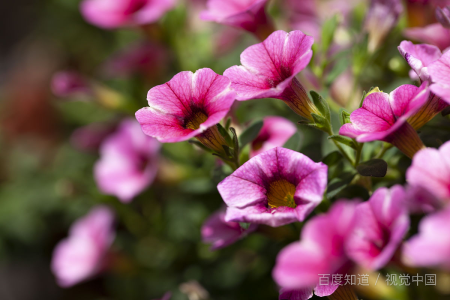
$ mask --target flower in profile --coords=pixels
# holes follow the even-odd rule
[[[347,246],[347,253],[349,257],[363,267],[370,270],[377,270],[383,267],[390,261],[403,239],[409,227],[409,219],[407,210],[405,204],[406,192],[399,184],[390,189],[384,188],[377,189],[368,201],[360,204],[356,207],[354,228],[348,239]]]
[[[360,143],[378,140],[391,143],[409,157],[412,158],[416,152],[425,147],[414,129],[406,120],[411,117],[422,107],[427,100],[429,95],[427,87],[427,83],[423,83],[419,88],[412,85],[402,85],[389,94],[381,92],[374,92],[369,94],[364,100],[362,107],[351,113],[350,118],[351,123],[344,124],[340,129],[339,134],[354,138]]]
[[[69,287],[94,276],[100,272],[104,266],[104,262],[105,256],[114,239],[115,235],[113,228],[114,216],[113,212],[107,206],[96,206],[88,214],[75,222],[71,227],[70,232],[68,237],[60,242],[54,249],[52,263],[52,270],[56,277],[58,284],[62,287]]]
[[[277,284],[287,291],[297,291],[307,289],[311,291],[314,287],[319,288],[319,294],[322,288],[327,288],[330,290],[328,295],[332,293],[336,290],[337,286],[333,284],[331,278],[328,285],[319,285],[320,281],[320,275],[345,274],[351,269],[352,263],[346,253],[345,247],[349,235],[354,225],[354,219],[357,202],[341,200],[335,203],[326,214],[319,215],[313,218],[306,223],[302,231],[301,240],[293,243],[284,248],[278,255],[275,267],[272,274]]]
[[[268,0],[207,0],[207,9],[201,13],[201,19],[212,21],[226,25],[236,27],[250,32],[256,35],[259,39],[263,40],[273,32],[273,27],[265,12],[265,6]]]
[[[51,83],[51,88],[53,93],[57,96],[63,98],[71,97],[84,96],[91,94],[91,89],[90,84],[87,79],[77,72],[73,71],[60,71],[55,74],[52,78]]]
[[[225,217],[225,221],[256,223],[275,227],[298,221],[303,221],[308,214],[321,202],[327,181],[327,166],[322,163],[316,163],[301,153],[280,147],[276,147],[253,157],[220,183],[217,188],[228,208]]]
[[[290,121],[286,119],[281,117],[272,116],[270,117],[265,117],[263,121],[263,125],[258,135],[251,144],[250,157],[253,157],[263,152],[276,147],[280,147],[284,145],[289,139],[292,136],[297,132],[296,126]]]
[[[254,99],[267,98],[274,98],[282,100],[299,115],[313,121],[311,113],[319,114],[318,110],[309,99],[305,90],[295,76],[307,66],[312,56],[312,52],[311,47],[313,43],[313,38],[304,34],[300,31],[293,31],[289,33],[280,30],[273,33],[263,42],[249,47],[241,53],[241,59],[242,66],[234,66],[228,69],[224,72],[224,76],[230,78],[232,84],[232,88],[236,91],[237,95],[236,99],[241,101]]]
[[[450,103],[450,51],[448,51],[443,54],[441,58],[433,63],[429,67],[429,73],[432,78],[434,83],[430,87],[431,91],[435,94],[440,97],[448,103]]]
[[[249,233],[253,231],[257,228],[257,224],[252,224],[246,229],[242,228],[238,222],[229,222],[225,221],[225,212],[221,210],[211,215],[204,223],[201,229],[202,241],[205,243],[211,243],[211,250],[216,250],[227,246],[235,242]]]
[[[162,142],[182,142],[194,137],[207,147],[219,153],[224,151],[222,145],[226,145],[226,141],[220,134],[215,125],[227,114],[236,97],[236,93],[230,89],[230,79],[215,73],[211,69],[203,68],[194,73],[186,71],[177,74],[167,83],[152,88],[148,93],[147,99],[150,107],[143,108],[136,112],[136,117],[140,124],[144,133],[157,139]]]
[[[365,22],[365,28],[369,34],[369,39],[368,48],[370,52],[374,52],[381,44],[387,35],[393,27],[395,27],[399,17],[403,10],[403,8],[401,0],[371,0],[370,8],[368,10]]]
[[[160,144],[158,141],[143,134],[139,125],[135,120],[129,119],[125,119],[119,126],[116,132],[107,137],[102,144],[100,150],[100,160],[95,164],[94,173],[95,179],[100,190],[106,194],[114,195],[122,201],[126,203],[130,201],[152,183],[157,173],[158,159]]]
[[[435,12],[436,16],[436,18],[443,27],[446,28],[450,29],[450,6],[448,6],[443,8],[437,7]]]
[[[426,216],[419,224],[419,233],[406,241],[403,247],[403,262],[408,265],[418,267],[432,267],[450,270],[450,236],[448,233],[448,228],[450,228],[450,206],[445,209]]]
[[[450,46],[450,39],[448,38],[450,35],[450,29],[445,29],[442,25],[438,23],[434,23],[423,27],[409,28],[404,31],[404,36],[410,39],[425,43],[434,45],[443,51]]]
[[[173,8],[175,4],[175,0],[84,0],[81,4],[80,9],[83,16],[88,22],[99,27],[107,29],[112,29],[125,26],[137,26],[155,22],[169,10]]]
[[[450,155],[450,142],[445,142],[439,149],[427,148],[420,151],[415,155],[411,165],[406,173],[407,182],[412,186],[422,188],[442,201],[448,203],[450,202],[450,192],[449,188],[450,184],[450,163],[449,159]]]

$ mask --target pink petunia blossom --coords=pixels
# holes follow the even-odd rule
[[[253,157],[220,183],[217,188],[228,208],[225,217],[226,221],[255,223],[264,224],[275,227],[298,221],[303,221],[308,214],[321,202],[327,181],[327,166],[322,163],[316,163],[304,155],[300,153],[280,147],[276,147]]]
[[[88,214],[75,222],[71,227],[70,232],[68,237],[60,242],[54,249],[52,263],[52,270],[56,277],[58,284],[62,287],[69,287],[94,276],[100,272],[104,266],[104,262],[105,256],[114,239],[115,235],[113,228],[114,216],[113,212],[107,206],[97,206],[91,210]]]
[[[204,223],[201,229],[202,241],[205,243],[211,243],[211,250],[216,250],[227,246],[232,244],[257,228],[257,224],[252,224],[246,229],[242,228],[238,222],[229,222],[225,221],[225,212],[221,210],[211,215]]]
[[[428,25],[424,27],[410,28],[406,29],[404,32],[405,37],[425,43],[434,45],[441,49],[442,51],[449,47],[450,47],[450,39],[448,38],[450,35],[450,29],[445,29],[442,25],[438,23],[433,23],[435,24]]]
[[[155,22],[165,14],[169,10],[175,6],[175,0],[84,0],[81,4],[80,9],[83,16],[88,22],[101,28],[110,29],[127,26],[137,26]]]
[[[450,236],[448,233],[448,228],[450,228],[450,207],[445,208],[447,209],[426,216],[419,224],[419,233],[406,241],[403,247],[403,262],[408,265],[418,267],[432,267],[450,270]]]
[[[91,94],[91,89],[90,84],[87,79],[77,72],[73,71],[60,71],[53,75],[51,82],[51,88],[53,93],[57,96],[63,98],[71,97],[84,96]]]
[[[144,133],[157,139],[162,142],[180,142],[195,137],[208,148],[220,153],[224,151],[222,146],[227,144],[215,125],[227,114],[236,97],[236,93],[230,89],[230,79],[215,73],[210,69],[198,69],[196,73],[188,72],[181,72],[174,76],[169,82],[152,88],[148,93],[147,99],[150,107],[143,108],[136,112],[136,117],[140,124]]]
[[[237,95],[236,99],[241,101],[254,99],[267,98],[274,98],[283,100],[286,104],[298,114],[308,119],[312,120],[311,113],[319,114],[313,103],[309,99],[303,87],[295,76],[308,65],[312,56],[312,52],[311,47],[313,43],[313,38],[304,34],[300,31],[293,31],[289,33],[280,30],[273,33],[263,42],[249,47],[241,55],[241,60],[242,66],[234,66],[228,69],[224,72],[224,76],[229,77],[232,83],[232,88],[236,91]]]
[[[211,21],[238,28],[248,31],[256,35],[259,39],[263,40],[273,32],[273,27],[265,12],[265,6],[268,0],[207,0],[207,9],[201,13],[201,19]]]
[[[353,138],[362,143],[372,141],[379,140],[391,143],[398,148],[409,157],[412,158],[416,152],[425,147],[414,129],[407,121],[412,116],[421,108],[428,99],[429,93],[427,87],[427,83],[423,83],[419,88],[412,85],[402,85],[389,94],[381,92],[373,92],[366,97],[361,108],[358,109],[351,113],[350,118],[351,123],[344,124],[340,129],[339,134]]]
[[[368,48],[370,52],[374,52],[381,44],[385,38],[392,28],[394,28],[397,23],[400,14],[402,13],[403,9],[402,0],[370,0],[370,7],[367,13],[365,23],[365,29],[369,32],[369,37]]]
[[[251,144],[250,157],[253,157],[263,152],[273,148],[282,146],[296,133],[297,129],[295,125],[290,121],[284,118],[272,116],[273,117],[265,117],[263,121],[263,125],[258,135]]]
[[[450,51],[448,51],[442,55],[442,57],[430,65],[428,69],[431,77],[432,77],[434,83],[430,87],[431,91],[438,96],[448,103],[450,103]]]
[[[348,201],[341,200],[334,204],[326,214],[319,215],[313,218],[306,223],[302,231],[301,240],[293,243],[284,248],[278,255],[276,263],[272,274],[277,284],[286,290],[296,291],[307,289],[319,288],[318,292],[321,294],[328,290],[329,294],[333,293],[337,286],[330,278],[329,285],[321,285],[320,279],[321,275],[342,274],[347,274],[353,264],[347,256],[345,247],[349,234],[352,230],[354,223],[355,210],[358,202]]]
[[[100,123],[94,123],[83,127],[78,128],[72,133],[71,138],[71,142],[77,149],[88,152],[94,152],[98,150],[105,138],[106,138],[115,131],[116,126],[112,124]]]
[[[135,120],[129,119],[125,119],[119,126],[116,132],[110,135],[102,144],[100,150],[100,160],[95,164],[94,173],[95,179],[100,190],[105,193],[116,196],[123,202],[128,203],[137,195],[152,183],[157,173],[159,151],[161,146],[158,141],[143,134],[139,125]]]
[[[349,237],[347,243],[347,253],[350,258],[366,269],[377,270],[383,267],[390,261],[403,239],[409,227],[409,219],[405,203],[406,194],[404,189],[399,184],[390,189],[384,188],[377,189],[368,201],[360,204],[356,207],[354,228]]]
[[[450,203],[450,142],[445,142],[439,149],[427,148],[420,151],[415,155],[411,165],[406,173],[406,179],[411,186],[419,187],[424,189],[444,203]]]

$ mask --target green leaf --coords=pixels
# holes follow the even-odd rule
[[[293,134],[283,146],[284,148],[289,149],[296,151],[299,151],[300,149],[303,138],[303,137],[298,131]]]
[[[246,145],[251,142],[256,138],[260,131],[263,125],[263,121],[259,121],[254,123],[250,126],[240,135],[239,140],[239,144],[241,148],[242,148]]]
[[[346,187],[348,186],[353,179],[357,173],[353,173],[348,173],[342,174],[339,178],[335,178],[331,180],[328,186],[327,191],[327,198],[330,199],[334,197],[336,195]]]
[[[336,164],[337,163],[343,159],[342,155],[339,151],[336,151],[329,153],[326,157],[322,159],[322,162],[328,166],[332,166]]]
[[[326,21],[325,22],[322,26],[322,34],[321,32],[322,38],[322,52],[325,53],[328,49],[334,37],[334,34],[339,24],[337,15],[334,15],[334,16]]]
[[[233,141],[234,157],[237,158],[239,157],[240,149],[239,145],[239,141],[235,130],[233,127],[230,127],[229,129],[232,133],[233,137]]]
[[[351,123],[350,118],[350,113],[348,113],[345,109],[341,109],[340,116],[341,125],[343,125],[347,123]]]
[[[331,117],[330,113],[330,109],[328,104],[326,100],[321,97],[318,93],[314,91],[310,91],[310,93],[313,102],[316,107],[325,119],[329,121]]]
[[[242,229],[247,230],[249,228],[250,224],[251,223],[247,223],[241,222],[239,223]]]
[[[212,152],[211,149],[208,148],[198,141],[194,140],[189,140],[189,143],[195,145],[200,148],[207,152]]]
[[[229,158],[232,157],[231,151],[230,147],[229,147],[226,145],[222,145],[222,147],[224,150],[226,154]]]
[[[363,104],[364,100],[366,96],[366,91],[363,91],[363,93],[360,101],[359,108],[361,108]]]
[[[348,137],[339,135],[332,135],[328,137],[328,138],[350,147],[354,149],[357,149],[357,146],[354,140]]]
[[[357,170],[360,175],[374,177],[383,177],[386,175],[388,166],[386,162],[384,160],[380,159],[374,159],[361,163],[357,166]]]
[[[226,122],[225,127],[226,131],[228,131],[230,127],[232,119],[230,118],[232,117],[229,117]]]
[[[232,145],[232,140],[227,130],[219,123],[217,125],[218,130],[221,135],[226,141],[228,145]]]

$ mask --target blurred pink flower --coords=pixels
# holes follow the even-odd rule
[[[405,204],[410,214],[426,214],[434,211],[439,209],[446,204],[444,199],[444,201],[440,199],[434,194],[430,191],[422,186],[416,185],[409,185],[405,187],[406,191]]]
[[[168,293],[165,293],[163,297],[159,299],[154,299],[157,300],[170,300],[172,296],[172,293],[170,292],[166,292]]]
[[[111,29],[126,26],[133,26],[142,25],[155,22],[165,14],[169,10],[175,6],[175,0],[84,0],[81,4],[80,9],[82,14],[87,21],[99,27],[107,29]]]
[[[409,228],[409,218],[405,203],[406,194],[404,189],[399,184],[390,189],[384,188],[377,189],[368,201],[360,204],[356,207],[354,228],[349,237],[347,243],[347,253],[352,260],[368,270],[377,270],[383,267],[390,261],[403,239]]]
[[[435,12],[436,16],[437,19],[442,26],[446,28],[450,29],[450,6],[442,8],[438,7],[437,7]]]
[[[265,12],[265,6],[268,0],[207,0],[207,9],[201,13],[201,19],[210,21],[214,21],[218,23],[243,29],[252,33],[262,40],[266,38],[273,31],[273,27]]]
[[[445,208],[447,209],[426,216],[419,224],[419,233],[406,241],[403,247],[403,260],[405,264],[417,267],[432,267],[450,270],[450,236],[447,231],[450,227],[450,207]]]
[[[287,291],[320,288],[315,294],[328,291],[331,295],[337,287],[329,280],[330,285],[319,285],[319,278],[321,275],[342,274],[346,274],[353,265],[347,255],[345,249],[345,245],[349,235],[354,225],[355,210],[357,202],[341,200],[334,204],[326,214],[319,215],[314,217],[306,223],[302,231],[301,240],[293,243],[284,248],[278,255],[276,264],[273,270],[273,277],[278,285]]]
[[[75,222],[71,227],[69,236],[58,244],[54,250],[52,262],[52,270],[56,277],[58,284],[62,287],[69,287],[94,276],[100,272],[104,266],[104,259],[106,254],[114,239],[115,235],[113,228],[114,216],[113,212],[107,206],[96,206],[88,214]]]
[[[80,74],[74,71],[60,71],[55,74],[52,78],[51,83],[51,87],[53,92],[56,96],[64,98],[69,97],[85,96],[91,94],[91,89],[90,84],[87,79]]]
[[[159,152],[161,144],[158,141],[143,134],[139,125],[135,120],[129,119],[125,119],[119,126],[116,132],[107,137],[100,147],[100,160],[95,164],[94,175],[96,181],[99,188],[103,193],[113,195],[117,197],[123,202],[129,202],[152,183],[157,173]]]
[[[439,149],[427,148],[420,151],[415,155],[412,161],[412,164],[406,172],[406,179],[411,186],[419,187],[424,189],[445,203],[450,203],[450,142],[445,142]]]
[[[247,230],[243,229],[238,222],[229,222],[225,221],[225,211],[218,211],[213,214],[206,220],[201,229],[202,239],[203,243],[211,243],[211,250],[216,250],[227,246],[235,242],[249,233],[253,231],[257,228],[257,224],[251,224]]]
[[[396,25],[399,17],[403,10],[402,0],[371,0],[369,9],[367,13],[364,25],[369,34],[368,48],[370,52],[374,52],[378,48],[385,38],[389,33]]]
[[[445,29],[442,25],[438,23],[433,23],[435,24],[428,25],[424,27],[410,28],[406,29],[404,32],[405,37],[425,43],[434,45],[441,49],[442,51],[449,47],[450,47],[450,38],[449,40],[450,33],[450,29]]]
[[[104,139],[114,132],[115,126],[111,124],[99,123],[94,123],[83,127],[78,128],[72,133],[71,137],[71,141],[74,146],[78,149],[84,151],[93,152],[98,150]]]
[[[317,110],[309,99],[304,89],[295,76],[307,66],[312,56],[312,52],[311,47],[313,43],[313,38],[304,34],[300,31],[293,31],[289,33],[280,30],[273,33],[263,42],[249,47],[241,53],[241,60],[242,66],[235,66],[231,67],[224,72],[224,76],[230,78],[232,87],[237,93],[237,100],[243,101],[245,100],[265,98],[275,98],[283,100],[286,104],[298,114],[308,119],[312,120],[311,112],[318,113]]]
[[[217,188],[228,208],[225,217],[225,221],[256,223],[275,227],[298,221],[303,221],[306,217],[321,201],[327,182],[327,166],[322,163],[316,163],[304,155],[300,153],[280,147],[276,147],[253,157],[220,183]]]
[[[290,121],[286,119],[281,117],[272,116],[270,117],[265,117],[263,121],[263,126],[260,131],[258,135],[251,144],[250,157],[253,157],[259,154],[275,147],[282,147],[287,141],[292,136],[297,132],[296,126]]]
[[[398,148],[409,157],[412,158],[416,152],[425,147],[414,129],[406,120],[411,117],[422,107],[428,98],[429,94],[427,87],[427,83],[423,83],[419,88],[412,85],[402,85],[389,94],[381,92],[374,92],[368,95],[364,100],[362,107],[352,112],[350,116],[351,123],[344,124],[340,129],[339,134],[353,138],[360,142],[368,142],[378,140],[388,142],[392,144]]]
[[[430,87],[431,91],[448,103],[450,103],[450,51],[445,52],[441,58],[430,65],[428,69],[431,77],[432,77],[433,83]],[[448,38],[450,39],[450,34]]]
[[[204,68],[194,73],[186,71],[177,74],[167,83],[152,88],[148,93],[147,99],[150,107],[143,108],[136,112],[136,116],[145,134],[156,138],[162,142],[180,142],[195,137],[207,147],[220,153],[224,151],[222,146],[227,144],[215,125],[227,114],[236,97],[235,92],[231,90],[229,79],[216,73],[210,69]]]

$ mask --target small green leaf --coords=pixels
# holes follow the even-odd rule
[[[219,123],[217,125],[218,130],[221,135],[226,141],[228,145],[232,145],[232,140],[227,130]]]
[[[230,147],[229,147],[226,145],[222,145],[222,149],[223,148],[225,152],[228,157],[232,157],[231,151]]]
[[[327,198],[330,199],[334,197],[336,195],[346,187],[348,186],[353,179],[357,173],[356,172],[354,173],[348,173],[342,174],[339,178],[335,178],[331,180],[327,188]]]
[[[360,175],[374,177],[383,177],[386,175],[388,166],[386,162],[384,160],[380,159],[374,159],[361,163],[357,166],[357,170]]]
[[[240,147],[242,148],[246,145],[251,142],[256,138],[260,131],[263,125],[263,121],[259,121],[254,123],[250,126],[240,135],[239,140]]]
[[[330,120],[330,109],[328,104],[326,100],[321,97],[318,93],[314,91],[310,91],[310,94],[312,98],[312,100],[314,104],[319,111],[326,120]]]
[[[326,157],[322,159],[322,162],[328,166],[330,166],[334,165],[343,159],[342,155],[339,151],[335,151],[330,153],[326,156]]]
[[[340,116],[341,125],[343,125],[347,123],[351,123],[350,118],[350,113],[348,113],[345,109],[341,109]]]
[[[348,137],[339,135],[331,135],[333,136],[329,136],[328,139],[331,139],[345,145],[350,147],[354,149],[357,149],[357,145],[354,140]]]
[[[237,158],[239,157],[240,149],[239,142],[235,129],[232,127],[229,128],[229,129],[232,133],[233,137],[233,141],[234,157]]]
[[[250,224],[251,223],[247,223],[241,222],[239,223],[242,229],[247,230],[249,228]]]
[[[363,93],[360,101],[359,108],[361,108],[363,104],[364,100],[366,96],[366,91],[363,91]]]
[[[334,34],[339,24],[337,15],[334,15],[334,16],[323,23],[321,35],[322,35],[322,52],[325,53],[328,49],[334,37]]]
[[[200,148],[207,152],[212,152],[211,149],[208,148],[198,141],[194,140],[189,140],[189,143],[195,145]]]
[[[232,119],[230,118],[232,117],[229,117],[226,122],[225,127],[226,131],[228,131],[230,127]]]
[[[303,138],[301,134],[298,131],[293,134],[283,146],[283,148],[290,149],[295,151],[299,151],[300,149]]]

